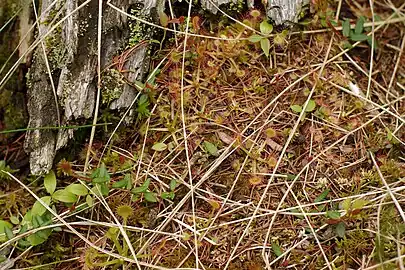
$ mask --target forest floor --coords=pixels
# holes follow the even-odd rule
[[[21,182],[5,162],[0,163],[3,193],[0,197],[0,254],[5,265],[20,269],[359,269],[405,269],[405,118],[405,5],[399,1],[374,1],[371,9],[368,1],[336,1],[335,5],[321,6],[321,1],[313,1],[307,16],[296,25],[272,26],[257,9],[234,18],[221,17],[215,24],[206,21],[200,16],[192,16],[188,28],[184,17],[161,22],[171,27],[174,22],[183,34],[169,35],[163,47],[153,57],[151,71],[146,83],[136,83],[142,90],[136,103],[137,119],[134,124],[107,129],[108,137],[97,137],[90,151],[82,145],[82,153],[74,160],[60,159],[53,172],[42,178],[29,177]],[[86,157],[90,160],[90,170],[83,174]],[[40,197],[48,209],[38,201]]]

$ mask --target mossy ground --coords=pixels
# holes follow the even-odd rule
[[[342,53],[349,40],[329,24],[336,14],[337,5],[321,5],[321,1],[316,1],[319,5],[311,6],[311,20],[301,27],[290,29],[287,37],[276,30],[268,37],[271,45],[269,58],[265,56],[260,42],[254,43],[248,40],[264,19],[263,12],[247,12],[235,18],[251,28],[227,20],[210,22],[197,15],[191,18],[191,33],[185,44],[184,35],[169,35],[162,50],[155,53],[152,68],[159,67],[159,74],[146,84],[140,99],[135,105],[139,116],[134,124],[123,128],[107,146],[107,139],[98,138],[90,153],[91,171],[104,162],[111,177],[110,194],[101,202],[94,196],[94,205],[87,211],[84,196],[73,206],[54,202],[55,210],[80,233],[91,242],[91,247],[70,230],[54,232],[45,244],[35,246],[16,262],[20,268],[60,261],[53,269],[107,269],[136,268],[135,264],[111,257],[95,248],[102,249],[133,259],[126,242],[130,241],[141,262],[156,267],[198,269],[375,269],[399,269],[405,262],[405,231],[403,218],[405,169],[404,158],[404,63],[401,45],[403,36],[401,23],[390,23],[391,8],[376,1],[373,12],[390,25],[375,31],[378,46],[374,53],[367,42],[361,42],[357,47]],[[57,165],[59,190],[81,178],[92,189],[91,174],[82,174],[87,147],[76,161],[62,161]],[[351,18],[353,24],[360,15],[372,20],[367,0],[358,5],[342,5],[338,27],[345,18]],[[3,220],[24,213],[14,207],[3,206]],[[109,229],[116,222],[133,227],[126,228],[127,239],[116,229]],[[47,195],[39,180],[30,187],[40,196]],[[369,84],[370,59],[373,54],[373,75]],[[126,178],[130,179],[130,187],[118,187]],[[300,110],[308,99],[308,105],[300,119]],[[17,250],[12,255],[16,258],[23,250]],[[88,219],[105,223],[89,223]],[[151,183],[143,190],[144,182]],[[195,190],[191,198],[191,184]]]

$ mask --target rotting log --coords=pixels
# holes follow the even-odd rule
[[[42,44],[35,49],[31,68],[28,78],[28,96],[29,128],[63,125],[74,125],[92,117],[95,107],[97,88],[97,38],[98,0],[92,0],[83,8],[77,12],[73,11],[85,1],[73,0],[43,0],[39,9],[41,19],[39,23],[38,36],[47,33],[55,23],[68,14],[73,14],[44,39]],[[112,63],[115,56],[121,51],[128,49],[128,41],[133,45],[141,40],[152,39],[155,32],[153,28],[130,18],[116,11],[105,3],[103,19],[101,66],[102,70]],[[30,154],[30,165],[31,173],[36,175],[45,174],[51,169],[56,151],[64,147],[73,136],[73,129],[61,129],[57,131],[51,130],[38,130],[26,132],[25,149]],[[111,0],[111,4],[124,11],[129,11],[137,17],[155,24],[159,23],[158,13],[164,5],[165,0]],[[150,45],[146,44],[138,46],[127,55],[123,69],[131,71],[125,75],[128,81],[142,81],[148,71],[149,61]],[[302,5],[306,3],[306,0],[276,0],[267,2],[268,14],[277,24],[286,21],[296,21]],[[128,84],[124,84],[119,97],[109,104],[109,108],[122,110],[128,108],[137,94],[137,90]],[[229,3],[236,3],[241,0],[202,0],[202,7],[214,13],[218,12],[217,7]],[[252,6],[250,1],[242,5]],[[49,76],[48,67],[53,75]]]

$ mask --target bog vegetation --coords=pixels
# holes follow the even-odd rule
[[[161,40],[145,41],[156,45],[148,78],[144,81],[129,82],[125,78],[125,70],[114,64],[102,72],[102,106],[98,123],[114,123],[99,127],[92,148],[77,136],[76,155],[60,154],[53,170],[43,177],[35,177],[12,167],[14,153],[22,149],[21,142],[2,146],[5,158],[0,163],[0,258],[2,267],[25,269],[339,269],[405,269],[405,227],[404,202],[405,160],[404,97],[405,83],[405,5],[400,1],[367,1],[319,1],[311,1],[297,24],[273,25],[260,8],[246,11],[230,18],[222,15],[211,21],[198,14],[189,16],[160,14],[161,25],[181,31],[175,35],[168,31]],[[139,92],[134,107],[136,117],[132,123],[121,124],[119,114],[108,109],[108,105],[119,96],[124,84],[132,84]],[[117,58],[121,64],[135,43],[133,39]]]

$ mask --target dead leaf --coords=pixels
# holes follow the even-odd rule
[[[220,140],[226,144],[229,145],[233,143],[234,139],[234,138],[223,132],[219,131],[218,133],[217,131],[217,134]]]
[[[277,143],[273,140],[269,138],[267,138],[266,141],[265,141],[267,145],[271,148],[276,151],[281,152],[283,148],[280,144]]]

